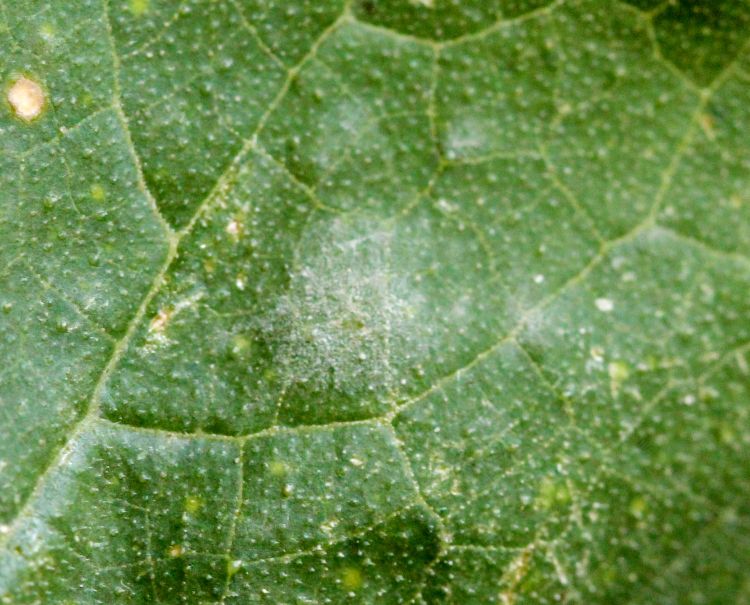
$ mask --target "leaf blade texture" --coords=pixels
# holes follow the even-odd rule
[[[3,105],[0,111],[0,415],[0,603],[383,603],[744,603],[750,599],[750,301],[750,5],[745,1],[445,0],[83,0],[0,2]]]

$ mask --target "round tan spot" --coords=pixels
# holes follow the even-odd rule
[[[9,102],[17,116],[26,121],[30,121],[39,116],[41,113],[45,103],[45,94],[40,84],[23,76],[15,82],[8,92],[7,97]]]

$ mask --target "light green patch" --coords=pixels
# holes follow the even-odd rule
[[[204,503],[202,498],[198,496],[190,495],[185,499],[184,508],[185,512],[189,514],[195,514],[203,507]]]
[[[39,35],[48,43],[53,43],[57,36],[57,31],[53,24],[48,23],[44,23],[39,29]]]
[[[545,477],[541,482],[535,502],[536,506],[544,510],[548,510],[569,503],[571,496],[570,491],[566,483],[562,479],[550,477]]]
[[[737,443],[737,434],[736,430],[732,426],[725,422],[720,422],[718,426],[718,435],[721,442],[727,445],[731,445]]]
[[[608,364],[607,368],[610,381],[610,391],[613,398],[618,396],[623,385],[630,375],[630,368],[628,364],[622,361],[613,361]]]
[[[231,560],[227,562],[227,575],[229,579],[230,579],[242,569],[243,564],[242,560],[237,559],[235,560]]]
[[[639,496],[632,499],[628,505],[628,509],[631,515],[639,519],[642,519],[648,508],[648,504],[645,498],[641,496]]]
[[[105,200],[107,196],[105,188],[99,184],[93,184],[90,189],[93,200],[97,202],[101,202]]]
[[[251,353],[253,344],[251,339],[247,336],[242,334],[239,334],[232,337],[231,344],[231,350],[234,355],[241,357],[249,355]]]
[[[143,17],[149,10],[150,4],[150,0],[130,0],[129,7],[132,14],[137,17]]]
[[[283,461],[279,460],[271,460],[268,465],[268,472],[273,476],[282,477],[289,473],[290,470],[288,464]]]

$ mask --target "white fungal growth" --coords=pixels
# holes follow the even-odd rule
[[[602,312],[608,313],[613,311],[614,307],[613,301],[607,298],[597,298],[595,301],[595,305],[598,310]]]
[[[401,367],[416,353],[416,334],[420,328],[417,319],[422,302],[419,294],[408,286],[406,276],[398,274],[398,264],[390,255],[393,234],[391,228],[377,219],[338,218],[315,226],[307,233],[300,249],[301,267],[294,273],[287,293],[281,297],[263,329],[268,333],[273,344],[276,364],[288,382],[301,383],[312,389],[360,390],[393,386],[397,378],[394,362]]]
[[[41,114],[45,104],[45,94],[40,84],[26,77],[21,77],[12,85],[7,94],[7,98],[15,114],[20,118],[26,121],[30,121],[36,118]]]
[[[227,225],[225,229],[226,233],[228,233],[233,240],[235,241],[239,240],[242,235],[244,230],[242,224],[237,219],[233,218]]]

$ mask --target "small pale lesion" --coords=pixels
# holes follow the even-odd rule
[[[229,222],[225,228],[226,233],[228,234],[235,243],[239,241],[244,234],[244,225],[240,219],[236,218],[232,218]]]
[[[172,309],[160,309],[157,314],[152,320],[149,326],[149,333],[161,333],[165,330],[170,318],[172,314]]]
[[[171,321],[181,312],[185,309],[192,307],[204,296],[204,292],[197,292],[187,298],[179,301],[172,306],[167,306],[159,308],[156,314],[149,323],[146,335],[145,349],[149,350],[159,346],[163,346],[171,343],[166,334],[167,329]]]
[[[8,90],[7,95],[7,99],[15,115],[26,122],[30,122],[41,115],[46,105],[46,96],[41,84],[30,78],[22,76],[13,83]]]

